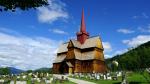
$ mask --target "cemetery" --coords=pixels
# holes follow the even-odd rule
[[[55,77],[52,76],[54,75],[47,73],[22,73],[20,74],[3,75],[0,75],[0,84],[61,84],[59,83],[68,84],[75,84],[75,83],[68,81],[70,80],[63,79],[59,79]]]
[[[70,75],[69,77],[75,78],[77,79],[81,79],[87,81],[93,82],[97,84],[149,84],[150,82],[150,73],[145,70],[144,72],[126,72],[125,77],[123,77],[123,73],[121,71],[119,72],[114,73],[117,75],[113,76],[115,75],[111,73],[103,74],[78,74]]]
[[[60,78],[56,76],[54,76],[55,74],[53,75],[54,74],[44,73],[24,73],[18,74],[4,75],[0,75],[0,84],[77,84],[73,82],[70,82],[72,81],[68,79],[70,78],[79,79],[79,80],[83,80],[91,82],[98,84],[149,84],[150,82],[150,69],[148,68],[147,68],[142,72],[134,72],[130,71],[126,72],[121,71],[115,72],[109,72],[104,74],[100,73],[90,74],[92,73],[77,73],[69,75],[70,74],[66,74],[66,77],[62,76],[64,75],[56,74],[59,75],[60,75]]]

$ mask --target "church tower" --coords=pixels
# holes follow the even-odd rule
[[[84,10],[82,10],[82,14],[81,23],[80,30],[81,31],[77,32],[76,36],[77,34],[77,41],[79,41],[82,45],[86,40],[87,39],[89,38],[89,34],[90,33],[86,32],[86,27],[84,17]]]

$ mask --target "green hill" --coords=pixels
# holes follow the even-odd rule
[[[52,68],[42,68],[34,70],[34,72],[39,72],[48,73],[52,73]]]
[[[106,63],[109,64],[114,60],[118,61],[119,65],[119,69],[128,70],[134,70],[143,69],[149,67],[150,67],[150,41],[148,42],[138,46],[135,48],[130,49],[129,51],[121,55],[117,55],[112,58],[106,59]]]

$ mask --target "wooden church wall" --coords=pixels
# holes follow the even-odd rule
[[[70,49],[69,50],[67,53],[66,59],[71,59],[75,58],[74,49],[72,48]]]
[[[78,73],[92,73],[93,71],[93,64],[92,60],[88,60],[84,61],[76,60],[75,65],[75,71],[73,72]]]
[[[54,73],[58,74],[59,72],[60,63],[54,63],[53,66],[53,73]]]
[[[92,61],[90,60],[86,60],[88,61],[82,61],[81,64],[82,68],[81,66],[81,72],[84,73],[89,73],[93,72],[93,68]]]
[[[75,62],[75,71],[73,72],[77,73],[81,72],[81,67],[82,67],[81,65],[81,61],[77,60]]]
[[[94,48],[95,55],[95,59],[99,59],[103,61],[104,61],[104,55],[102,50],[98,48]]]
[[[94,72],[97,73],[104,73],[106,71],[106,67],[104,61],[96,60],[93,61]]]

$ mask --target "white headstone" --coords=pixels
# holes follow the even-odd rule
[[[98,74],[96,78],[98,81],[100,78],[100,76]]]
[[[26,81],[16,81],[16,84],[27,84]]]
[[[14,81],[11,81],[10,84],[14,84]]]
[[[5,81],[2,79],[1,78],[0,83],[3,83]]]
[[[106,80],[106,75],[102,76],[104,77],[104,80]]]
[[[109,77],[106,78],[109,80],[111,80],[112,79],[110,75]]]

